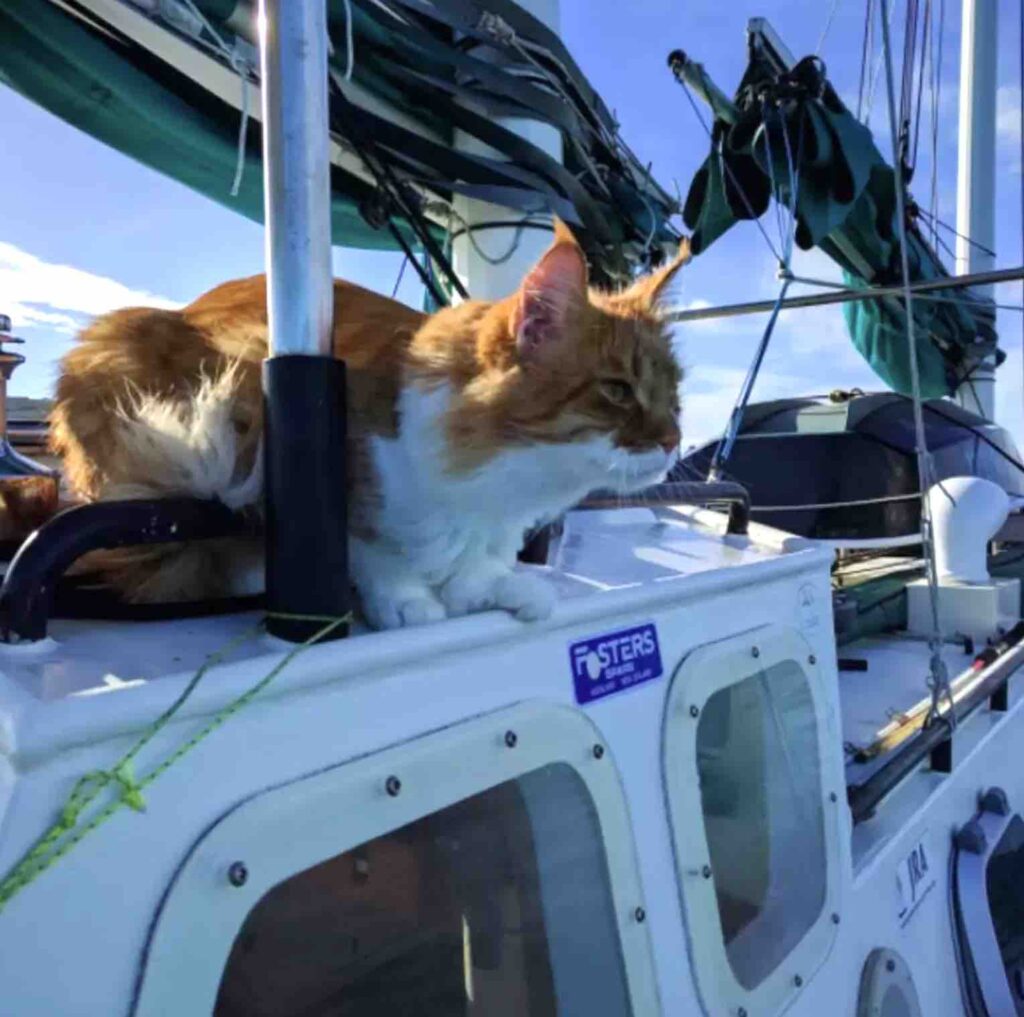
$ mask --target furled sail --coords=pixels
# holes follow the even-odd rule
[[[705,250],[739,220],[760,218],[773,198],[795,212],[795,242],[801,249],[820,248],[841,266],[848,287],[893,284],[901,280],[894,172],[875,146],[871,132],[850,113],[827,80],[823,63],[814,56],[792,63],[752,31],[749,64],[732,101],[717,88],[700,65],[677,53],[674,64],[677,75],[710,105],[713,115],[711,152],[692,181],[684,208],[684,220],[693,233],[691,244],[695,255]],[[999,363],[1005,356],[998,350],[993,302],[968,289],[939,290],[912,301],[923,398],[951,395],[979,361],[994,354]],[[895,392],[911,394],[906,308],[901,297],[847,302],[843,309],[852,342],[880,378]],[[911,282],[939,280],[949,275],[918,227],[915,207],[911,201],[908,231]]]

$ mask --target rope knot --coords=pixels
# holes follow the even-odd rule
[[[112,780],[117,783],[122,801],[129,807],[137,812],[145,812],[146,804],[142,794],[142,788],[133,774],[130,760],[126,759],[109,774]]]

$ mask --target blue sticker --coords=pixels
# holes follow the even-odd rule
[[[652,622],[639,626],[578,641],[570,645],[570,659],[577,703],[583,705],[657,678],[663,673],[656,628]]]

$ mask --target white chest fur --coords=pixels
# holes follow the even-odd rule
[[[492,607],[503,607],[523,617],[543,617],[551,609],[551,593],[532,576],[514,575],[511,571],[526,530],[563,512],[597,487],[631,488],[656,481],[672,463],[672,457],[660,451],[632,455],[616,447],[609,436],[602,435],[569,444],[537,444],[502,449],[478,469],[463,473],[451,472],[443,422],[453,399],[450,387],[443,385],[430,388],[405,387],[399,402],[400,424],[397,438],[372,440],[371,454],[380,496],[379,509],[373,521],[378,540],[371,543],[355,539],[351,543],[352,571],[373,624],[394,627]]]
[[[594,487],[595,459],[607,460],[612,448],[607,438],[571,445],[538,445],[504,450],[473,472],[454,474],[446,468],[448,458],[442,423],[452,399],[450,387],[443,385],[428,390],[407,386],[400,399],[400,433],[396,439],[376,439],[371,448],[383,505],[374,527],[386,542],[396,544],[430,582],[442,582],[459,559],[478,552],[512,560],[526,530],[544,519],[555,516]]]

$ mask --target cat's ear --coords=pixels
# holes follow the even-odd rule
[[[520,360],[525,364],[533,363],[558,346],[568,333],[571,319],[587,301],[588,270],[584,253],[566,227],[555,219],[555,242],[526,276],[517,294],[511,324]]]
[[[679,269],[690,261],[692,257],[689,239],[683,238],[673,259],[655,271],[640,278],[625,290],[615,296],[615,301],[621,305],[630,307],[643,313],[657,314],[671,283]]]

